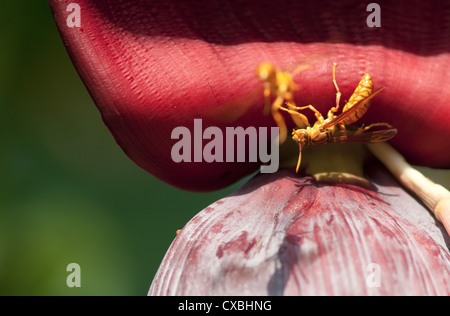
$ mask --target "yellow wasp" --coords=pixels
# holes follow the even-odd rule
[[[290,109],[295,109],[296,105],[294,99],[294,91],[299,89],[299,85],[294,82],[293,77],[296,74],[302,71],[310,68],[310,66],[304,65],[300,65],[292,72],[282,70],[269,63],[262,63],[257,67],[256,72],[257,77],[264,83],[264,96],[265,102],[264,115],[271,113],[279,128],[279,143],[281,144],[287,139],[287,127],[283,117],[279,111],[285,104]],[[294,116],[293,118],[295,123],[299,126],[303,123]],[[274,100],[271,104],[271,95],[275,96]]]
[[[294,129],[292,135],[293,140],[299,145],[299,156],[296,169],[297,174],[301,163],[302,149],[310,145],[330,143],[342,143],[351,142],[372,143],[386,141],[390,139],[396,135],[397,130],[387,123],[374,123],[367,126],[355,127],[349,124],[354,123],[364,115],[369,107],[371,99],[384,89],[383,87],[373,92],[373,83],[369,74],[365,74],[347,103],[345,105],[340,115],[335,115],[339,108],[341,93],[336,81],[336,71],[337,63],[333,63],[333,80],[336,90],[336,106],[331,108],[328,112],[328,116],[325,120],[320,112],[311,105],[301,107],[281,108],[283,110],[288,112],[292,115],[297,115],[307,127],[303,129]],[[297,111],[309,108],[314,112],[317,119],[312,128],[306,116]],[[385,126],[387,129],[376,131],[368,132],[368,130],[376,126]]]

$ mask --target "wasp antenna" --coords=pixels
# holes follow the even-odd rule
[[[310,65],[301,65],[297,67],[292,73],[292,75],[295,75],[305,70],[308,70],[312,68]]]
[[[296,172],[298,175],[299,168],[301,164],[302,152],[302,145],[299,144],[299,155],[297,164],[296,168]]]

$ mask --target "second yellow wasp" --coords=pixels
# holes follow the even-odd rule
[[[257,77],[264,83],[264,95],[265,103],[264,114],[266,115],[271,114],[276,123],[279,128],[279,143],[281,144],[287,139],[287,127],[283,117],[279,111],[283,106],[287,106],[290,109],[294,110],[296,106],[294,99],[294,91],[299,89],[299,85],[294,82],[293,77],[295,74],[310,68],[310,66],[304,65],[297,66],[297,68],[292,72],[282,70],[269,63],[263,63],[257,67],[256,72]],[[293,119],[297,126],[301,126],[302,122],[294,114]],[[275,96],[274,100],[271,104],[271,95]]]

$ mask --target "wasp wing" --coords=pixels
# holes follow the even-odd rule
[[[321,53],[311,54],[307,56],[305,56],[302,60],[291,65],[283,70],[287,72],[294,76],[300,72],[311,68],[313,67],[309,64],[314,64],[319,62],[322,60],[326,57],[330,55],[330,51],[326,53]]]
[[[330,121],[324,124],[322,128],[328,128],[340,123],[347,118],[353,113],[363,106],[385,88],[383,87],[382,87],[377,90],[367,97],[361,100],[354,105],[346,111],[342,113]]]
[[[397,133],[397,129],[393,128],[394,129],[388,129],[376,131],[366,132],[357,133],[356,131],[337,131],[329,141],[331,143],[374,143],[387,141],[394,137]]]

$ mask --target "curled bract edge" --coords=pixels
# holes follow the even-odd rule
[[[383,11],[381,28],[371,28],[366,25],[367,4],[342,1],[324,6],[319,2],[304,3],[300,1],[231,1],[224,6],[221,1],[197,1],[193,3],[132,0],[118,3],[114,0],[78,0],[81,21],[79,27],[70,27],[68,23],[70,0],[49,0],[59,30],[73,62],[99,110],[105,123],[122,149],[135,163],[161,180],[185,190],[208,191],[223,188],[258,169],[260,164],[235,162],[219,162],[175,163],[171,157],[171,150],[177,141],[170,136],[176,127],[186,127],[193,133],[194,118],[202,118],[204,127],[217,127],[224,131],[226,127],[266,127],[276,125],[271,118],[263,115],[264,104],[261,84],[254,74],[255,67],[264,61],[286,69],[313,56],[321,56],[310,63],[311,69],[295,75],[294,80],[300,87],[294,95],[297,105],[312,104],[324,114],[335,104],[335,92],[330,71],[332,64],[338,62],[337,80],[344,100],[350,96],[364,72],[370,73],[376,87],[385,87],[360,123],[388,122],[398,129],[398,134],[391,142],[411,163],[442,168],[450,168],[450,149],[446,145],[450,137],[449,90],[446,70],[450,62],[450,41],[440,33],[448,27],[449,3],[415,1],[408,3],[385,1],[379,3]],[[305,113],[313,121],[313,113]]]

